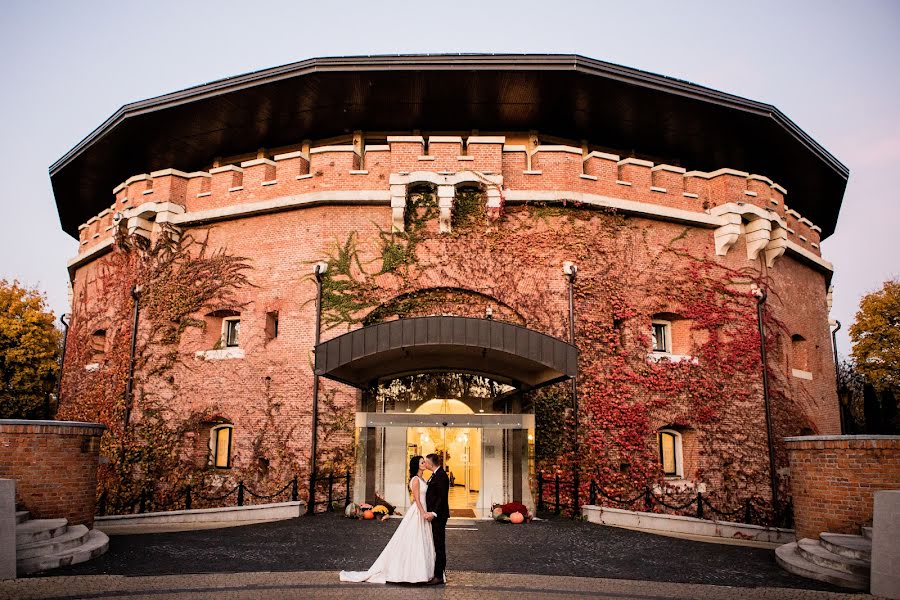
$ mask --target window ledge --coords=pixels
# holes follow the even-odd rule
[[[811,372],[797,369],[792,369],[792,373],[793,377],[808,380],[813,380],[813,375]]]
[[[648,360],[652,362],[665,362],[665,361],[674,363],[687,361],[695,364],[699,364],[697,357],[686,355],[680,355],[655,351],[648,354]]]
[[[84,366],[84,370],[88,372],[93,372],[98,371],[100,367],[100,363],[89,363]]]
[[[680,476],[673,477],[665,477],[663,486],[655,485],[653,491],[658,494],[668,491],[676,491],[695,490],[701,493],[706,493],[706,484],[702,482],[698,483]]]
[[[198,351],[194,355],[205,360],[243,359],[245,355],[244,349],[239,347],[230,347],[226,348],[212,350]]]

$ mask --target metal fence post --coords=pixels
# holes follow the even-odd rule
[[[555,514],[559,515],[561,511],[560,502],[560,477],[558,472],[555,477]]]
[[[298,478],[295,474],[292,481],[291,492],[291,501],[294,502],[298,501]]]
[[[701,519],[705,518],[704,517],[703,504],[702,493],[698,491],[696,499],[697,505],[696,518]]]
[[[544,508],[543,493],[544,489],[543,472],[539,470],[538,475],[538,505],[537,507],[539,512],[543,512]]]
[[[104,490],[101,494],[98,503],[98,512],[100,516],[105,516],[107,508],[107,492]]]
[[[591,506],[596,505],[597,497],[596,484],[594,480],[591,480],[589,488],[589,499]]]
[[[192,498],[191,494],[192,490],[190,485],[187,485],[185,491],[185,510],[191,510],[192,502]]]
[[[573,518],[577,518],[580,512],[580,503],[579,499],[580,493],[580,480],[579,475],[577,467],[573,475]]]
[[[244,482],[240,481],[238,485],[237,505],[240,507],[244,505]]]
[[[752,524],[752,503],[749,498],[745,501],[744,516],[744,524]]]
[[[652,500],[653,502],[651,490],[648,486],[645,490],[644,498],[645,502],[645,508],[646,512],[650,512],[652,508]]]
[[[350,472],[348,469],[345,474],[345,500],[344,507],[349,506],[350,502]]]
[[[144,513],[146,509],[146,491],[142,489],[140,494],[139,503],[139,513]]]
[[[333,500],[333,491],[334,479],[333,472],[330,472],[328,476],[328,497],[327,502],[328,502],[326,511],[330,512],[334,511],[333,510],[332,506]]]

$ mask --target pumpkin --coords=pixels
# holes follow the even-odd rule
[[[374,518],[374,512],[370,509],[366,510],[363,514],[363,518],[367,520],[375,519]]]
[[[511,523],[516,524],[520,524],[524,522],[524,516],[519,512],[515,512],[510,515],[509,519]]]

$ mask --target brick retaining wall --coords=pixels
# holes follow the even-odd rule
[[[83,524],[92,527],[95,513],[97,472],[100,437],[105,429],[103,424],[59,421],[0,420],[0,478],[16,479],[16,504],[31,513],[31,518],[68,518],[70,525]]]
[[[820,532],[860,534],[860,526],[872,524],[874,493],[881,490],[900,489],[900,436],[806,436],[785,438],[789,457],[796,532],[798,540],[805,537],[817,539]]]

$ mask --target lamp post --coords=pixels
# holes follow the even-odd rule
[[[836,334],[841,328],[841,323],[839,320],[835,320],[835,327],[831,332],[832,344],[834,361],[836,390],[839,402],[839,411],[841,431],[842,436],[846,432],[845,423],[845,418],[843,406],[840,399],[840,378],[838,360],[838,355],[836,345]]]
[[[757,311],[760,340],[760,350],[762,366],[762,376],[765,416],[767,435],[770,481],[773,510],[777,521],[779,511],[778,502],[777,477],[775,459],[769,392],[769,383],[768,378],[764,318],[764,306],[767,296],[766,290],[755,286],[752,292],[757,301]]]
[[[577,264],[566,260],[563,264],[563,272],[568,280],[569,328],[570,344],[576,346],[575,330],[574,297],[574,286],[577,273]],[[577,365],[576,366],[576,374],[572,378],[572,405],[574,422],[573,441],[573,456],[577,460],[579,449],[579,421],[578,398]],[[579,511],[579,472],[577,466],[573,473],[573,504],[576,515]]]
[[[59,371],[56,386],[56,397],[57,411],[59,406],[61,393],[61,387],[67,343],[67,338],[69,329],[70,317],[67,313],[63,313],[60,317],[60,321],[64,327],[62,347],[60,358]],[[49,413],[47,417],[49,420]]]
[[[134,303],[133,312],[133,324],[130,345],[130,356],[128,376],[126,385],[124,425],[127,429],[130,420],[130,416],[133,404],[134,390],[134,375],[135,365],[136,345],[139,322],[141,285],[132,285],[131,294]]]
[[[317,442],[319,377],[313,369],[311,441],[307,514],[311,516],[315,514],[315,498]],[[320,344],[320,332],[322,297],[322,280],[328,266],[326,262],[319,262],[314,266],[313,271],[317,286],[314,348]]]

